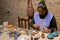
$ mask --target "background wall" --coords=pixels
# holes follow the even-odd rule
[[[26,12],[27,6],[27,0],[0,0],[0,18],[2,18],[1,21],[3,18],[3,21],[8,21],[8,22],[17,26],[18,26],[17,18],[18,16],[22,17],[27,18],[27,10]],[[58,31],[60,29],[59,25],[60,27],[60,0],[45,0],[47,6],[49,11],[53,13],[56,19],[58,27]],[[37,5],[39,1],[40,3],[40,0],[32,0],[34,9],[34,12],[38,11],[37,10]]]

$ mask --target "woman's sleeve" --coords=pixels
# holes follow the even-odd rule
[[[35,24],[34,19],[33,17],[29,25],[33,28],[33,24]]]
[[[50,23],[49,29],[53,30],[51,31],[53,32],[55,28],[57,31],[57,25],[55,17],[53,15],[53,17]]]

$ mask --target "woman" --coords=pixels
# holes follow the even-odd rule
[[[31,22],[30,25],[32,27],[35,29],[40,30],[43,26],[44,30],[42,31],[46,32],[50,31],[47,29],[51,29],[51,32],[53,32],[55,28],[57,31],[57,27],[56,20],[53,14],[49,12],[48,11],[48,10],[44,1],[41,1],[38,5],[37,10],[38,10],[34,15],[34,17],[33,17]]]

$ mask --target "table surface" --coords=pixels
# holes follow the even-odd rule
[[[14,40],[14,37],[10,38],[9,37],[7,33],[3,33],[1,37],[0,35],[0,40]],[[59,37],[54,37],[54,39],[52,40],[60,40],[60,34]],[[40,38],[39,40],[50,40],[45,37],[44,39]],[[46,35],[47,35],[47,34],[46,33]]]
[[[49,34],[43,33],[45,34],[45,38],[44,39],[40,37],[40,39],[38,40],[60,40],[60,34],[58,37],[54,37],[54,39],[48,39],[47,36]],[[16,40],[19,40],[19,36],[18,39]],[[30,40],[31,40],[31,39],[30,38]],[[33,40],[34,40],[34,39],[33,38]]]
[[[12,37],[10,38],[8,34],[6,33],[8,32],[3,32],[5,33],[2,33],[1,37],[0,35],[0,40],[14,40],[14,37]],[[45,34],[45,38],[44,39],[40,38],[39,40],[50,40],[47,38],[47,34]],[[60,34],[58,37],[54,37],[54,39],[52,40],[60,40]]]
[[[0,40],[14,40],[13,36],[11,39],[9,36],[5,31],[4,33],[2,33],[1,37],[0,35]]]

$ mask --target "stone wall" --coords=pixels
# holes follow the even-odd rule
[[[27,0],[0,0],[0,15],[3,19],[3,21],[8,21],[8,22],[18,26],[18,24],[17,20],[18,16],[22,17],[27,18],[27,10],[26,12],[27,6]],[[47,6],[49,11],[53,13],[56,19],[58,27],[58,31],[60,29],[59,25],[60,27],[60,0],[45,0]],[[39,1],[40,3],[40,0],[32,0],[34,9],[34,12],[38,11],[37,10],[37,5]]]

